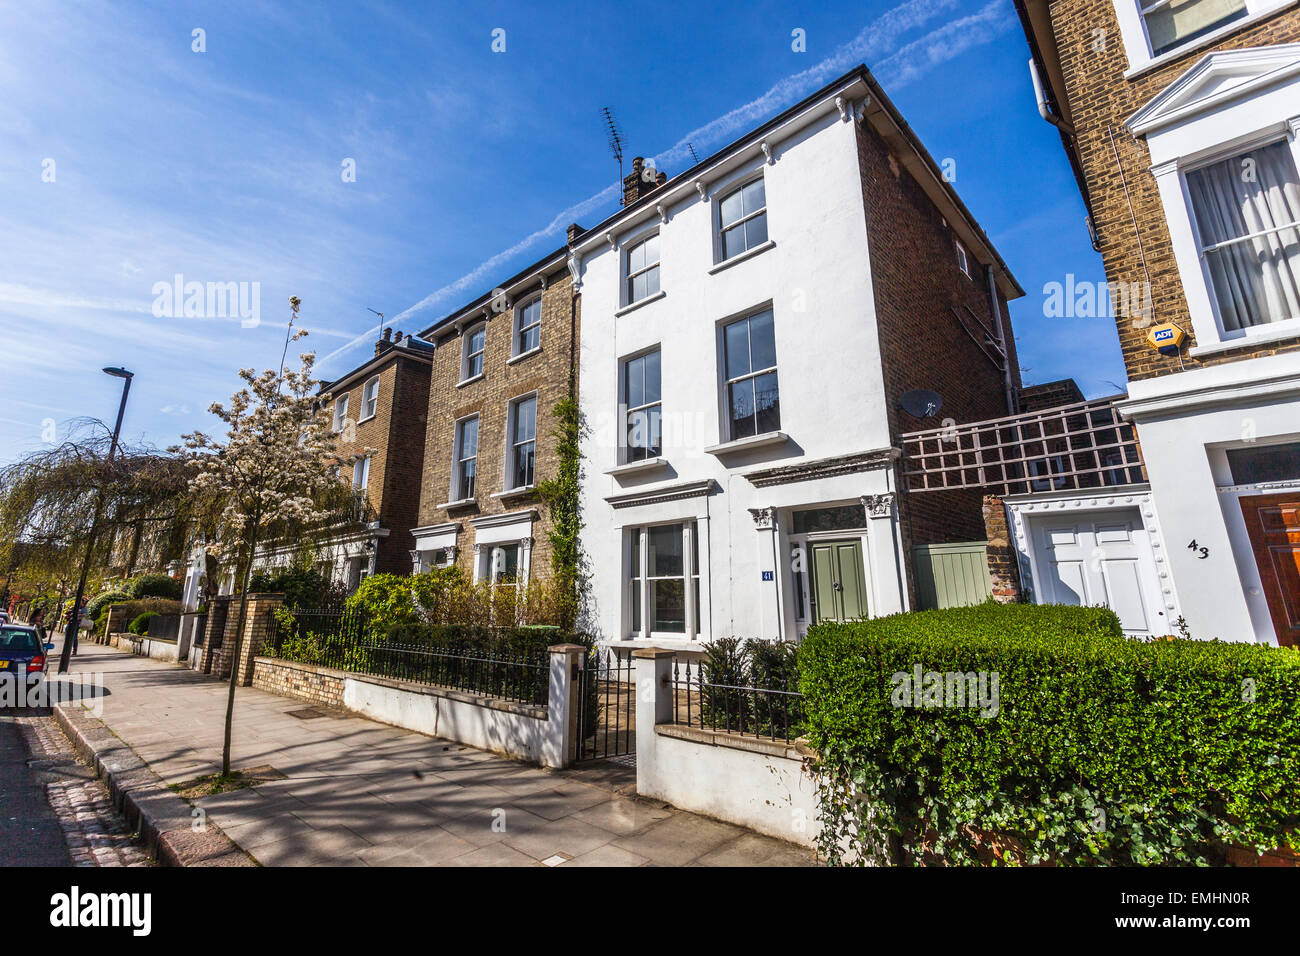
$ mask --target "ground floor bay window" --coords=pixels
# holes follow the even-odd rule
[[[626,529],[625,534],[628,550],[628,584],[629,630],[632,637],[694,639],[700,637],[700,561],[697,522],[691,521]]]

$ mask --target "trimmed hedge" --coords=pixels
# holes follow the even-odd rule
[[[127,587],[131,597],[138,600],[153,597],[177,600],[181,597],[183,586],[181,581],[163,573],[148,573],[133,579]]]
[[[128,627],[128,632],[141,636],[147,635],[150,620],[155,617],[159,616],[157,612],[152,611],[148,611],[139,615],[131,621]]]
[[[809,741],[818,752],[823,852],[833,861],[917,863],[1205,864],[1221,862],[1227,844],[1263,851],[1300,842],[1294,828],[1300,820],[1300,653],[1250,644],[1180,640],[1142,642],[1125,638],[1109,609],[988,604],[812,628],[799,653]],[[985,689],[997,706],[939,706],[932,697],[907,698],[902,674],[914,679],[918,665],[922,674],[987,674]]]
[[[98,620],[101,614],[109,605],[126,601],[130,599],[130,594],[123,590],[111,590],[98,595],[90,600],[86,606],[85,611],[86,616],[93,620]]]

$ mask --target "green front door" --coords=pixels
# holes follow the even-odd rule
[[[813,611],[813,622],[830,621],[846,621],[864,618],[868,615],[867,597],[860,540],[811,544]]]

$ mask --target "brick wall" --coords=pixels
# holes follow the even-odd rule
[[[897,445],[899,433],[937,424],[912,419],[897,408],[898,398],[909,389],[926,388],[939,392],[944,399],[940,416],[964,423],[1007,415],[1003,374],[966,333],[951,310],[969,308],[987,328],[996,329],[986,270],[971,257],[972,277],[960,270],[952,231],[923,190],[869,125],[857,124],[857,138],[891,436]],[[899,504],[906,551],[919,544],[982,540],[984,531],[978,490],[901,495]],[[998,298],[1016,384],[1019,380],[1007,304]]]
[[[282,696],[297,698],[333,708],[342,708],[345,675],[340,671],[270,658],[258,657],[253,661],[252,687]]]
[[[355,424],[355,440],[338,442],[339,453],[345,457],[373,448],[366,489],[367,499],[389,535],[379,541],[376,557],[376,573],[409,573],[412,565],[408,554],[415,542],[409,530],[417,524],[429,402],[430,364],[384,342],[378,346],[389,362],[375,371],[359,377],[344,390],[348,395],[348,416]],[[364,385],[377,374],[380,379],[376,415],[362,422]],[[353,470],[344,465],[341,478],[351,484]]]
[[[1084,401],[1085,397],[1074,379],[1064,379],[1057,381],[1024,387],[1020,391],[1020,403],[1022,411],[1031,412],[1052,408]]]
[[[987,543],[987,560],[994,599],[1002,603],[1015,603],[1021,600],[1022,592],[1016,551],[1011,540],[1005,506],[1001,498],[990,495],[983,498],[983,518]]]
[[[1129,135],[1122,123],[1210,52],[1300,41],[1300,11],[1292,7],[1229,36],[1211,47],[1193,50],[1148,73],[1125,80],[1128,62],[1111,0],[1058,0],[1049,6],[1076,131],[1076,147],[1089,189],[1107,277],[1109,282],[1142,283],[1149,271],[1155,322],[1177,322],[1188,334],[1190,346],[1196,344],[1158,192],[1146,143]],[[1300,338],[1198,358],[1160,355],[1145,342],[1147,330],[1138,319],[1122,317],[1116,319],[1124,360],[1131,381],[1258,356],[1300,350]],[[1125,178],[1134,208],[1131,216],[1124,188]],[[1096,43],[1096,30],[1103,30],[1104,44]],[[1140,249],[1145,251],[1145,273]]]
[[[532,578],[550,575],[551,548],[546,534],[550,526],[545,505],[535,493],[505,500],[491,496],[503,490],[509,402],[532,391],[537,393],[536,481],[554,477],[558,465],[552,408],[568,394],[577,321],[571,279],[566,270],[552,274],[542,295],[541,351],[511,363],[514,309],[488,314],[483,377],[460,387],[463,338],[454,328],[434,334],[436,345],[428,398],[428,425],[420,489],[419,526],[455,521],[463,525],[458,538],[457,564],[472,578],[474,531],[472,518],[536,508],[540,520],[533,525]],[[451,496],[455,422],[474,413],[479,416],[476,504],[449,509],[443,507]],[[514,305],[524,301],[528,293],[516,297]]]

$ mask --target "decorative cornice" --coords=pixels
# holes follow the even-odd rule
[[[758,530],[774,530],[776,522],[776,509],[771,507],[766,507],[762,508],[747,508]]]
[[[412,528],[411,535],[418,537],[426,537],[439,534],[458,533],[462,529],[462,525],[457,522],[446,522],[432,525]]]
[[[765,487],[820,479],[876,470],[890,466],[902,453],[896,448],[887,448],[863,453],[802,462],[796,464],[756,470],[744,473],[744,477],[757,487]]]
[[[893,493],[862,496],[860,500],[868,518],[892,517],[895,498]]]
[[[525,521],[531,522],[537,520],[539,512],[535,509],[526,509],[517,511],[500,514],[484,516],[470,519],[470,523],[477,529],[495,527],[513,524]]]
[[[716,487],[716,482],[711,478],[703,480],[683,483],[642,491],[636,491],[604,498],[613,507],[618,509],[656,504],[695,497],[702,497],[711,494]]]

